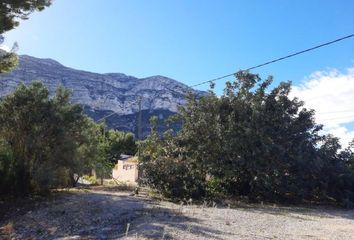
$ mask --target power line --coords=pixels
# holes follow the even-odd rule
[[[107,118],[113,115],[117,114],[117,112],[114,112],[106,116],[101,118],[102,119],[100,119],[95,122],[99,122],[106,119]]]
[[[341,142],[341,140],[344,141],[348,141],[350,143],[353,139],[354,141],[354,136],[353,138],[347,137],[349,138],[342,138],[338,137]]]
[[[345,110],[335,111],[323,112],[319,112],[315,114],[317,115],[321,115],[328,114],[337,113],[350,112],[354,112],[354,109],[349,109]]]
[[[346,119],[350,120],[350,119],[354,118],[354,115],[350,115],[352,116],[347,116],[337,117],[326,119],[319,119],[319,121],[326,121],[333,120]]]
[[[143,97],[139,96],[139,106],[138,121],[138,125],[137,123],[138,127],[137,125],[138,129],[137,128],[138,139],[141,140],[142,138],[142,108],[141,110],[142,104],[142,98]]]
[[[109,115],[103,117],[96,121],[97,122],[103,121],[104,120],[116,114],[118,114],[118,112],[114,112],[110,114],[107,114]],[[142,98],[140,95],[139,100],[139,119],[142,117],[140,115],[141,113],[141,104]],[[140,120],[137,120],[139,121],[140,121]]]
[[[324,94],[326,95],[322,95],[308,99],[306,100],[308,101],[317,100],[318,99],[323,100],[321,99],[328,97],[329,95],[329,97],[334,95],[332,94]]]
[[[337,42],[342,41],[349,38],[354,37],[354,33],[346,36],[336,39],[332,41],[321,44],[307,49],[293,53],[289,55],[272,60],[261,64],[256,65],[252,67],[246,69],[245,71],[247,71],[251,70],[283,60],[289,58],[320,48],[326,46],[333,44]],[[234,72],[234,73],[229,74],[215,78],[213,79],[189,86],[191,88],[205,84],[214,82],[231,76],[233,76],[238,72]],[[113,113],[108,115],[98,120],[97,122],[101,121],[115,114],[118,114],[115,112]]]
[[[289,58],[317,49],[325,46],[330,45],[335,43],[349,38],[354,37],[354,34],[350,34],[350,35],[345,36],[334,40],[332,41],[321,44],[307,49],[293,53],[289,55],[272,60],[261,64],[256,65],[252,67],[246,69],[245,71],[253,70],[254,69],[267,65]],[[234,75],[238,72],[234,72],[234,73],[229,74],[219,77],[206,81],[196,84],[189,86],[190,88],[194,87],[208,83],[213,83],[211,82],[217,81]]]

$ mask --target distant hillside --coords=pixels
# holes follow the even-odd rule
[[[142,97],[142,116],[143,134],[146,135],[149,131],[149,116],[156,115],[160,118],[159,129],[163,130],[162,121],[176,112],[179,105],[185,105],[185,94],[190,88],[183,84],[175,80],[162,76],[154,76],[140,79],[120,73],[115,73],[101,74],[77,70],[63,66],[55,60],[49,59],[41,59],[29,56],[23,55],[20,58],[20,64],[14,71],[4,74],[0,74],[0,98],[5,96],[14,91],[17,85],[21,82],[28,84],[34,80],[40,80],[47,86],[52,95],[56,88],[61,85],[71,90],[73,102],[81,104],[84,108],[86,113],[94,119],[97,120],[111,113],[115,112],[118,113],[107,119],[108,126],[114,128],[126,131],[137,132],[137,117],[139,109],[139,98]],[[197,94],[203,94],[203,92],[197,92]]]

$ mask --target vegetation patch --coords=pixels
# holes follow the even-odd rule
[[[322,126],[315,123],[313,110],[304,108],[304,102],[296,98],[290,98],[291,82],[283,82],[271,90],[272,77],[262,80],[258,75],[240,70],[236,75],[235,81],[226,84],[223,96],[218,97],[212,91],[206,96],[199,98],[193,95],[188,96],[188,102],[170,122],[182,122],[182,129],[178,132],[169,129],[161,138],[157,131],[157,118],[151,118],[152,129],[150,136],[142,143],[140,157],[141,183],[159,191],[164,196],[177,201],[200,200],[221,200],[231,198],[243,199],[248,202],[305,203],[329,203],[352,207],[354,200],[354,162],[353,143],[346,149],[342,149],[338,139],[330,135],[321,135]]]

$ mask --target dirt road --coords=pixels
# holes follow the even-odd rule
[[[321,208],[291,208],[268,206],[261,206],[230,208],[226,207],[205,207],[192,205],[186,206],[164,202],[155,201],[143,196],[131,196],[126,192],[116,192],[94,189],[92,190],[76,190],[56,194],[51,200],[39,202],[36,207],[28,209],[24,212],[13,214],[9,213],[5,220],[0,224],[0,239],[136,239],[245,239],[354,239],[354,210],[329,209]]]

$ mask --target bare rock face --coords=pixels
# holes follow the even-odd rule
[[[20,83],[29,84],[34,80],[42,81],[48,88],[52,95],[58,86],[63,86],[72,92],[72,99],[74,103],[81,104],[84,108],[86,113],[96,120],[113,112],[117,113],[107,120],[109,126],[119,129],[129,131],[136,132],[136,116],[139,110],[139,99],[142,98],[143,121],[143,132],[145,135],[148,130],[148,116],[153,115],[158,115],[161,120],[176,112],[178,107],[186,103],[185,96],[187,92],[192,90],[185,85],[175,80],[161,76],[154,76],[140,79],[120,73],[115,73],[101,74],[77,70],[66,67],[54,60],[50,59],[40,59],[25,55],[21,55],[18,67],[10,73],[0,74],[0,98],[12,93]],[[203,92],[197,92],[197,94],[203,94]]]

